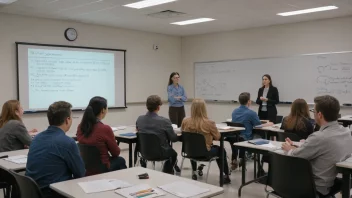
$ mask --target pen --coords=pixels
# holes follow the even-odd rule
[[[0,159],[4,158],[8,158],[8,155],[4,155],[6,156],[0,156]]]
[[[142,190],[138,191],[134,193],[130,193],[130,196],[134,196],[138,194],[149,192],[151,192],[152,188],[148,188],[150,189]]]
[[[146,193],[141,195],[138,195],[137,198],[140,198],[145,197],[156,193],[150,192],[150,193]]]

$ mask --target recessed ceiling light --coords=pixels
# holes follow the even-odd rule
[[[329,10],[338,9],[338,7],[334,6],[327,6],[323,7],[320,7],[308,9],[293,11],[289,12],[279,13],[276,15],[284,16],[288,16],[304,14],[316,12],[325,11]]]
[[[134,3],[123,5],[126,7],[134,8],[139,9],[147,7],[155,6],[157,5],[173,2],[178,0],[144,0],[142,1],[141,1]]]
[[[169,24],[180,25],[186,25],[198,23],[207,22],[215,20],[216,19],[208,18],[197,18],[199,19],[195,19],[183,21],[171,23]]]
[[[0,0],[0,4],[10,4],[18,0]]]

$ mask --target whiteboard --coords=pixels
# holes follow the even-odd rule
[[[195,63],[195,97],[202,98],[208,100],[231,100],[238,101],[239,94],[243,92],[249,92],[251,95],[251,100],[255,101],[258,93],[258,90],[261,86],[261,79],[264,74],[269,74],[272,78],[273,85],[279,89],[280,102],[291,102],[298,98],[303,98],[309,103],[313,103],[315,96],[328,94],[336,97],[342,103],[352,103],[352,52],[335,52],[333,53],[326,53],[302,55],[297,56],[274,58],[265,58],[208,62],[199,62]]]

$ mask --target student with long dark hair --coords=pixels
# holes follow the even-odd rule
[[[289,115],[290,116],[285,117],[280,128],[285,130],[285,132],[289,132],[297,134],[301,139],[307,139],[309,135],[313,133],[314,129],[311,118],[310,117],[309,108],[307,102],[303,99],[296,99],[293,103],[291,107],[291,111]]]
[[[91,99],[88,106],[85,111],[81,122],[78,127],[77,132],[77,139],[80,144],[92,145],[97,147],[100,151],[102,163],[106,165],[109,171],[113,171],[127,168],[126,165],[125,159],[119,156],[120,154],[120,149],[117,144],[112,130],[110,126],[106,125],[101,122],[105,117],[108,111],[107,104],[107,100],[102,97],[96,96]],[[87,175],[92,174],[91,170],[87,170]],[[111,155],[110,157],[109,152]]]
[[[275,123],[276,121],[277,111],[276,106],[279,102],[279,93],[277,88],[273,86],[272,79],[271,81],[271,76],[267,74],[264,74],[262,78],[262,86],[258,91],[258,96],[256,102],[259,106],[258,115],[261,120],[268,120]]]
[[[179,84],[179,80],[180,76],[178,72],[174,72],[170,74],[167,90],[168,94],[169,110],[169,117],[172,123],[178,125],[176,126],[180,127],[185,116],[184,102],[188,101],[187,100],[187,97],[184,88]]]

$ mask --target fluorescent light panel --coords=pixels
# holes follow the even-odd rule
[[[171,24],[178,25],[186,25],[198,23],[207,22],[215,20],[216,19],[208,18],[197,18],[199,19],[195,19],[183,21],[171,23]]]
[[[173,2],[178,0],[144,0],[142,1],[141,1],[134,3],[123,5],[126,7],[134,8],[139,9],[147,7],[155,6],[157,5]]]
[[[323,7],[320,7],[308,9],[293,11],[289,12],[279,13],[276,15],[284,16],[288,16],[304,14],[316,12],[325,11],[329,10],[338,9],[338,7],[334,6],[327,6]]]

